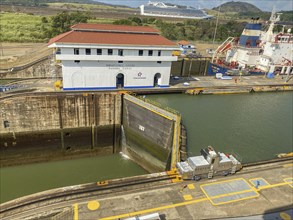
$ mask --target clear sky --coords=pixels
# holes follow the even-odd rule
[[[284,10],[293,10],[293,0],[240,0],[243,2],[247,2],[252,4],[264,11],[272,11],[273,6],[275,6],[277,11]],[[151,0],[154,1],[159,1],[182,5],[187,5],[198,8],[198,7],[203,8],[211,9],[212,8],[229,1],[225,0]],[[137,7],[143,4],[147,4],[148,0],[94,0],[97,1],[102,2],[110,4],[120,5],[124,5],[132,7]]]

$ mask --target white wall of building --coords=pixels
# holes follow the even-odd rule
[[[119,73],[124,74],[124,88],[143,88],[154,87],[154,82],[155,76],[158,72],[161,76],[158,82],[158,86],[163,87],[169,86],[170,73],[171,67],[171,62],[163,62],[159,63],[155,62],[128,62],[118,63],[118,61],[114,62],[94,61],[83,61],[81,60],[78,64],[74,61],[62,61],[63,85],[64,89],[111,89],[116,88],[116,78]]]
[[[154,87],[156,81],[156,85],[160,87],[165,87],[169,86],[170,73],[171,69],[171,61],[177,60],[177,57],[172,57],[172,52],[174,48],[143,46],[138,47],[132,46],[127,46],[87,45],[77,45],[64,44],[60,45],[53,45],[61,50],[56,55],[56,59],[62,61],[63,86],[64,90],[93,89],[112,89],[117,88],[117,74],[123,74],[124,78],[123,83],[125,88],[149,88]],[[123,49],[123,56],[118,56],[118,49]],[[74,54],[74,48],[79,48],[79,54]],[[102,49],[102,55],[97,55],[97,49]],[[108,49],[113,49],[113,55],[108,55]],[[143,56],[139,56],[139,50],[143,50]],[[86,55],[86,49],[90,49],[90,54]],[[149,50],[152,50],[152,56],[149,55]],[[155,75],[157,79],[155,80]]]

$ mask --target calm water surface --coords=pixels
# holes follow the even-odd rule
[[[181,112],[183,123],[186,126],[189,155],[198,155],[201,148],[211,145],[218,151],[230,153],[233,152],[238,153],[242,158],[242,162],[245,163],[275,158],[277,153],[289,152],[293,151],[292,146],[292,125],[293,123],[292,118],[293,92],[281,92],[279,93],[264,93],[242,94],[220,95],[208,95],[192,96],[183,94],[147,96],[147,97]]]
[[[119,154],[100,157],[93,157],[44,163],[33,164],[21,166],[2,168],[0,170],[0,203],[16,198],[45,190],[59,187],[99,181],[116,178],[139,175],[147,172],[130,160],[126,159]]]
[[[198,155],[201,148],[210,145],[214,146],[217,151],[230,152],[237,152],[243,159],[244,163],[274,158],[279,153],[292,151],[292,108],[293,92],[278,93],[264,93],[236,95],[209,95],[191,96],[183,94],[161,95],[151,95],[146,97],[156,100],[164,105],[173,108],[181,112],[184,125],[186,125],[188,138],[189,155]],[[131,161],[124,158],[119,154],[101,157],[94,157],[72,160],[34,164],[22,166],[4,168],[0,169],[0,203],[26,195],[49,189],[65,186],[98,181],[122,177],[138,175],[147,173],[143,169]]]

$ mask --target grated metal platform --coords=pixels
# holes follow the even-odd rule
[[[289,183],[289,184],[293,189],[293,177],[288,177],[290,178],[285,178],[284,181]]]
[[[265,179],[261,178],[253,178],[255,179],[251,179],[249,180],[254,187],[257,188],[262,188],[262,187],[270,185]]]
[[[213,205],[219,205],[228,203],[235,202],[246,199],[254,198],[259,196],[259,194],[254,187],[251,186],[246,180],[241,178],[242,179],[236,179],[223,181],[214,183],[204,184],[200,186],[202,190],[207,197]]]

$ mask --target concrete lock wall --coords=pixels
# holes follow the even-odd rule
[[[122,147],[123,151],[136,161],[140,165],[150,172],[155,172],[162,171],[168,169],[170,161],[170,155],[172,146],[173,134],[174,130],[173,121],[166,118],[154,112],[128,100],[124,99],[123,102],[123,125],[126,141],[126,145]]]
[[[30,162],[36,162],[40,160],[47,160],[58,157],[63,157],[86,153],[97,153],[95,154],[113,153],[119,151],[120,141],[121,110],[121,95],[114,93],[103,93],[95,94],[83,93],[75,94],[59,93],[61,94],[41,95],[26,95],[8,98],[0,100],[0,143],[1,165],[7,165],[15,163],[21,163],[29,158]],[[19,160],[20,153],[23,161]],[[19,161],[13,161],[14,159]]]
[[[174,76],[184,76],[182,77],[192,76],[207,75],[207,71],[209,63],[210,62],[208,58],[207,59],[203,58],[199,58],[197,59],[190,59],[186,60],[184,59],[176,61],[173,61],[171,67],[171,75]]]
[[[1,72],[0,77],[1,78],[3,79],[8,78],[33,78],[50,77],[54,75],[54,77],[61,77],[61,66],[55,65],[52,66],[53,62],[51,57],[46,57],[48,58],[45,58],[23,66],[13,68],[4,72]]]

